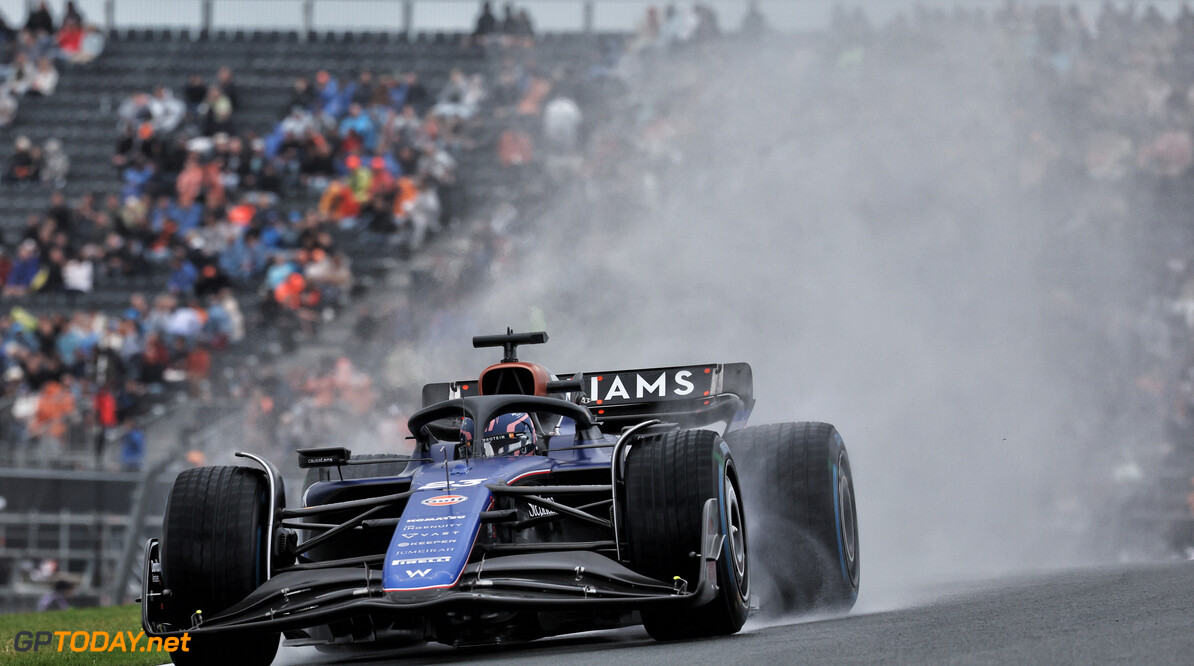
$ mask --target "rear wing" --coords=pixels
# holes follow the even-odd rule
[[[689,427],[725,422],[727,431],[742,427],[754,406],[752,371],[748,363],[727,363],[579,373],[588,407],[600,424],[617,428],[636,423],[648,418],[659,418]],[[424,407],[446,400],[480,394],[477,380],[465,380],[456,382],[427,384],[423,387],[422,398]],[[574,374],[563,374],[559,377],[579,377]]]

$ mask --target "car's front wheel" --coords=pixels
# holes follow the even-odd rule
[[[193,625],[195,613],[209,618],[234,605],[268,579],[266,567],[268,488],[262,473],[246,467],[222,466],[186,470],[176,479],[169,498],[163,527],[162,548],[163,583],[170,592],[165,615],[174,627],[185,630]],[[227,664],[265,666],[271,663],[278,649],[280,633],[265,633],[254,635],[235,635],[192,636],[187,651],[177,650],[170,655],[177,665]]]
[[[695,586],[700,574],[704,507],[708,499],[718,499],[720,529],[726,535],[717,564],[717,598],[696,608],[647,610],[642,613],[646,631],[658,641],[737,633],[746,620],[750,598],[750,570],[744,509],[736,469],[728,447],[714,431],[688,430],[651,437],[633,445],[628,454],[625,471],[625,518],[631,563],[637,571],[660,580],[681,580]]]

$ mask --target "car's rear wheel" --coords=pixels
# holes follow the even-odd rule
[[[856,506],[849,460],[842,438],[833,425],[816,422],[772,424],[746,428],[726,435],[744,485],[754,538],[750,543],[758,575],[760,598],[764,610],[786,613],[816,610],[845,611],[853,606],[859,588],[860,562]]]
[[[175,482],[168,501],[163,528],[162,547],[163,584],[170,590],[165,613],[169,623],[179,629],[191,628],[195,614],[210,618],[239,602],[268,578],[266,568],[268,488],[262,472],[245,467],[222,466],[191,469],[181,473]],[[223,663],[254,666],[271,664],[278,649],[280,633],[233,635],[191,636],[187,653],[177,649],[170,656],[180,666]]]
[[[628,453],[625,471],[625,522],[631,563],[635,570],[657,579],[669,581],[680,579],[695,587],[700,575],[704,506],[708,499],[718,499],[720,529],[727,535],[717,565],[717,598],[696,608],[648,610],[641,613],[648,633],[658,641],[733,634],[741,628],[747,616],[750,596],[750,566],[744,509],[735,464],[724,441],[714,432],[694,429],[655,436],[635,444]]]

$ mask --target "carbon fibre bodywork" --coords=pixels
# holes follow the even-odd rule
[[[304,490],[302,507],[284,508],[281,476],[270,462],[251,455],[269,485],[268,523],[263,530],[268,578],[239,602],[217,613],[191,614],[190,627],[168,622],[172,594],[162,576],[162,547],[155,539],[145,545],[142,621],[148,636],[211,636],[250,632],[282,632],[295,644],[331,644],[433,640],[455,645],[532,639],[548,635],[638,623],[641,611],[663,607],[693,607],[708,603],[718,592],[716,565],[728,558],[727,521],[716,497],[704,503],[697,579],[648,577],[632,569],[621,524],[628,513],[620,480],[628,449],[655,435],[680,429],[679,423],[661,423],[651,415],[674,414],[687,425],[719,422],[728,430],[743,426],[754,402],[749,388],[750,366],[732,363],[740,395],[724,391],[722,365],[672,369],[672,375],[709,367],[701,383],[689,381],[695,394],[637,402],[621,400],[584,401],[571,394],[561,398],[538,395],[461,395],[463,385],[429,385],[449,387],[449,393],[413,415],[408,423],[417,440],[415,450],[399,474],[377,478],[319,481]],[[510,411],[535,414],[539,438],[537,456],[476,457],[461,448],[453,424],[465,416],[480,424]],[[657,390],[668,369],[649,371],[644,384]],[[336,455],[307,455],[304,460],[355,464]],[[600,373],[584,381],[602,382]]]

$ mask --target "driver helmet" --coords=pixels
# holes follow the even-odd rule
[[[481,438],[482,450],[473,449],[473,455],[493,456],[528,455],[535,453],[535,430],[530,416],[526,413],[512,413],[499,416],[490,421]],[[475,425],[471,418],[465,417],[460,428],[461,446],[473,448]]]

